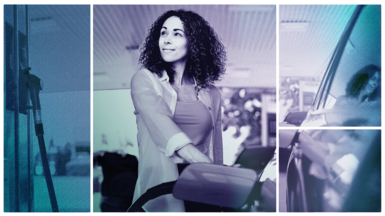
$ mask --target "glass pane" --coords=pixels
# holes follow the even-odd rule
[[[5,34],[4,65],[4,94],[5,98],[4,115],[4,181],[4,186],[7,190],[4,190],[4,211],[28,211],[31,207],[30,197],[32,184],[29,173],[30,160],[29,159],[30,153],[29,149],[30,142],[28,117],[26,108],[28,99],[25,84],[25,78],[23,75],[22,67],[16,67],[15,65],[27,65],[26,49],[27,45],[26,26],[26,7],[22,5],[6,5],[4,8],[4,36]],[[14,43],[16,39],[18,43]],[[14,34],[17,30],[17,35]]]
[[[370,5],[364,7],[354,27],[345,47],[329,91],[328,93],[326,87],[323,94],[328,94],[325,103],[321,102],[320,110],[310,113],[312,117],[305,120],[303,126],[314,126],[318,125],[339,126],[379,126],[381,117],[381,100],[380,96],[381,86],[381,9],[380,5]]]
[[[346,94],[345,89],[347,83],[357,71],[367,65],[373,64],[381,67],[381,6],[366,6],[361,13],[359,18],[357,21],[346,46],[333,82],[330,94],[337,98]]]
[[[90,5],[5,5],[4,10],[4,72],[4,207],[4,211],[8,212],[23,211],[48,212],[52,211],[50,199],[42,164],[38,139],[35,133],[35,127],[32,116],[28,114],[30,103],[26,88],[43,87],[39,92],[44,133],[45,147],[48,153],[47,157],[59,210],[61,212],[90,212],[90,206]],[[31,85],[31,76],[27,74],[25,68],[31,67],[30,73],[42,81],[38,84]],[[17,27],[18,33],[18,44],[14,43],[14,31]],[[13,19],[17,13],[17,20],[16,25]],[[19,105],[19,113],[15,111]],[[16,51],[20,54],[15,58]]]
[[[29,47],[31,74],[38,76],[43,84],[40,93],[40,97],[45,143],[49,165],[58,206],[60,212],[90,212],[90,206],[90,85],[90,5],[30,5],[30,47]],[[51,212],[51,204],[43,169],[38,140],[33,133],[33,156],[34,196],[34,212]]]

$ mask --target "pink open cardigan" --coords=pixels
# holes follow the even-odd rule
[[[146,69],[142,69],[135,74],[131,81],[131,94],[137,119],[138,135],[137,135],[139,154],[139,176],[136,185],[134,196],[134,202],[150,188],[165,182],[174,181],[178,178],[178,172],[176,163],[182,163],[183,159],[177,156],[175,152],[192,141],[179,128],[172,120],[174,114],[177,98],[175,90],[171,87],[167,73],[164,70],[162,78]],[[221,117],[221,96],[219,90],[214,86],[210,85],[209,87],[199,91],[198,97],[208,108],[212,116],[214,125],[211,135],[211,139],[209,151],[214,163],[219,164],[223,164],[223,151],[222,140]],[[185,211],[183,201],[174,198],[172,194],[168,194],[157,198],[146,203],[143,207],[145,211],[154,212],[181,212]]]

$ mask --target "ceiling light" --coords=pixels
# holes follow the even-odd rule
[[[307,29],[309,25],[309,22],[303,21],[305,22],[292,22],[282,21],[280,24],[280,31],[283,32],[305,32]]]
[[[230,5],[228,9],[231,12],[245,11],[266,12],[270,12],[274,10],[275,9],[275,5]]]
[[[94,72],[93,75],[93,79],[94,83],[99,82],[109,82],[111,81],[109,76],[108,76],[107,72]]]
[[[280,67],[280,71],[283,72],[290,72],[294,70],[292,69],[294,69],[292,65],[285,65],[281,64]]]
[[[30,26],[32,34],[33,33],[43,32],[59,30],[60,29],[58,25],[55,20],[51,17],[38,17],[40,18],[35,18],[31,19]]]

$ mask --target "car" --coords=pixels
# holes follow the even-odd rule
[[[250,211],[269,212],[276,212],[276,147],[267,147],[247,146],[238,157],[234,166],[228,166],[216,164],[198,163],[188,165],[183,171],[176,181],[167,182],[153,187],[149,189],[136,200],[128,210],[128,212],[144,212],[142,206],[150,200],[168,194],[172,194],[177,199],[218,206],[218,211],[229,212],[246,212]]]
[[[347,84],[356,72],[365,67],[371,66],[381,68],[381,5],[358,5],[355,10],[342,35],[336,47],[327,67],[312,104],[306,116],[301,113],[296,113],[287,120],[295,120],[291,122],[287,121],[285,127],[289,124],[297,124],[303,127],[310,126],[381,126],[381,102],[380,95],[381,89],[380,80],[375,94],[377,99],[369,102],[352,104],[347,106],[337,106],[345,98]]]
[[[292,152],[287,166],[286,179],[287,188],[286,191],[286,206],[288,212],[381,212],[381,130],[309,130],[296,133],[300,136],[306,133],[310,135],[309,142],[301,142],[298,146],[298,136],[294,136],[292,144]],[[323,157],[323,161],[318,159]]]

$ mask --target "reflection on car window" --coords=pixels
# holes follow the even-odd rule
[[[347,126],[379,126],[381,117],[381,100],[380,96],[381,88],[380,84],[381,76],[381,7],[377,5],[365,6],[359,16],[345,47],[335,75],[331,78],[332,82],[330,90],[327,88],[322,88],[323,94],[327,94],[326,101],[322,102],[320,107],[312,107],[307,118],[301,126],[338,126],[342,125]],[[360,125],[347,125],[347,121],[353,119],[360,119]]]

